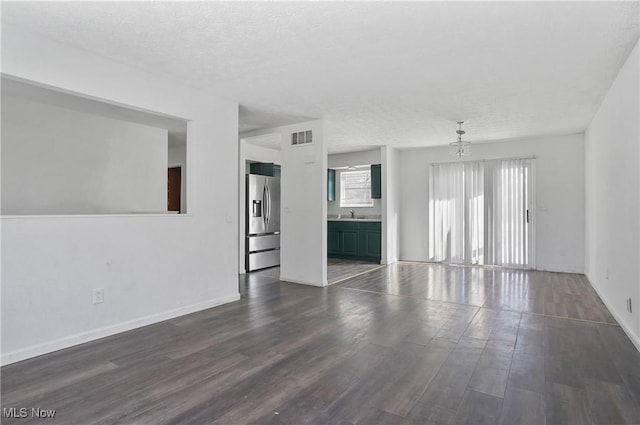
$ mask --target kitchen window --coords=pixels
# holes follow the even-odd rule
[[[374,202],[371,196],[371,173],[369,169],[365,170],[353,171],[344,171],[340,173],[340,207],[347,207],[351,208],[356,207],[374,207]]]

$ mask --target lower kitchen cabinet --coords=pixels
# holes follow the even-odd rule
[[[328,252],[328,256],[331,257],[335,254],[340,254],[341,250],[341,232],[335,229],[331,230],[331,226],[329,223],[328,228],[327,242]]]
[[[339,221],[328,221],[328,228],[327,240],[328,252],[328,257],[333,258],[360,260],[376,262],[380,263],[381,255],[381,222]]]
[[[366,257],[374,257],[380,260],[381,256],[381,226],[379,222],[375,223],[361,223],[361,229],[360,231],[363,248],[363,255]]]
[[[342,254],[349,256],[356,256],[360,255],[360,230],[344,230],[342,233]]]

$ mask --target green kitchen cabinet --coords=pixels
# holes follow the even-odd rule
[[[327,180],[327,200],[330,201],[335,201],[336,199],[336,170],[334,169],[328,169]]]
[[[381,224],[378,222],[360,222],[360,228],[362,251],[363,256],[381,258]]]
[[[359,256],[361,251],[360,246],[360,230],[344,230],[342,233],[342,254],[349,256]]]
[[[329,221],[327,228],[327,243],[328,247],[327,252],[329,258],[336,258],[380,262],[381,256],[381,222],[349,221],[339,221]]]
[[[371,199],[382,199],[382,183],[381,164],[371,164]]]
[[[341,232],[330,226],[328,226],[327,244],[328,250],[328,256],[336,255],[340,254],[342,250],[341,237]]]
[[[258,162],[250,164],[250,174],[255,174],[268,176],[275,177],[281,177],[281,166],[277,164],[271,163],[261,163]]]

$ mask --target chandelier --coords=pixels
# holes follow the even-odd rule
[[[471,150],[471,143],[466,141],[462,141],[462,136],[466,133],[461,129],[461,125],[465,122],[457,122],[459,128],[456,132],[458,135],[457,141],[450,143],[451,151],[452,154],[460,157],[466,154],[470,154]]]

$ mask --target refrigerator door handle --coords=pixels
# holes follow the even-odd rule
[[[263,221],[265,225],[265,229],[266,231],[267,219],[267,212],[268,204],[267,197],[266,186],[267,185],[263,186],[263,192],[262,196],[263,200]]]
[[[267,228],[268,224],[268,218],[269,220],[268,213],[268,206],[269,200],[268,187],[265,183],[264,189],[265,203],[265,210],[264,215],[265,213],[265,232],[268,232]]]
[[[266,185],[267,193],[268,204],[267,211],[267,224],[269,223],[271,216],[271,194],[270,189],[268,185]]]
[[[271,196],[269,193],[269,185],[265,183],[264,188],[267,194],[267,210],[265,211],[266,225],[269,226],[269,204],[271,204]],[[265,229],[267,228],[263,229],[267,232],[269,232],[269,229]]]

